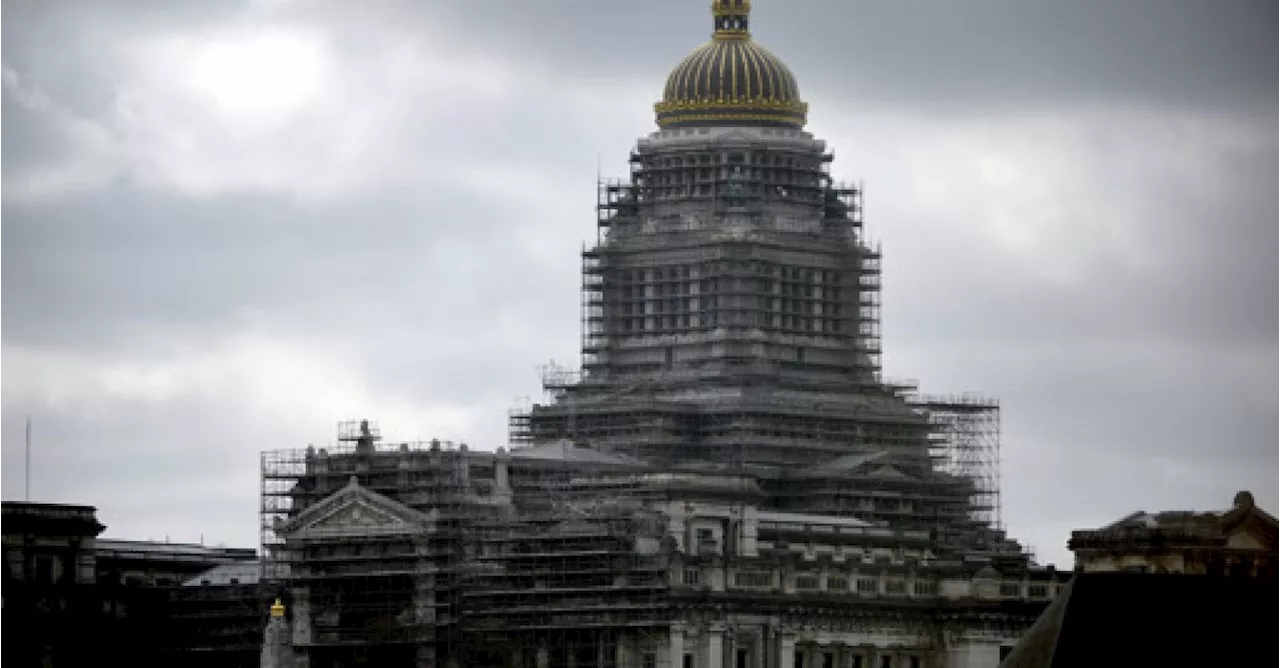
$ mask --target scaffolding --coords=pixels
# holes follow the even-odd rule
[[[310,655],[313,666],[362,660],[384,663],[406,662],[425,654],[449,655],[460,643],[458,569],[466,561],[471,521],[493,514],[494,509],[476,503],[466,445],[437,441],[389,445],[381,443],[376,425],[364,421],[339,424],[337,443],[329,447],[274,451],[262,453],[261,535],[263,591],[283,599],[297,622],[301,615],[308,630],[294,646]],[[360,487],[416,510],[431,520],[420,532],[372,533],[349,535],[301,532],[295,522],[310,508],[334,496],[355,479]]]
[[[832,180],[828,169],[833,156],[812,142],[737,140],[691,141],[664,147],[643,139],[632,153],[630,180],[602,179],[598,182],[597,244],[582,252],[580,372],[552,365],[543,369],[544,402],[508,414],[510,443],[517,448],[563,440],[666,464],[694,456],[710,461],[783,466],[803,462],[814,451],[838,454],[895,439],[876,421],[912,422],[914,415],[879,416],[877,407],[851,407],[838,400],[812,410],[807,397],[777,402],[707,400],[689,395],[716,388],[779,386],[828,393],[885,394],[879,385],[881,362],[880,296],[881,254],[863,235],[861,187]]]
[[[599,246],[582,252],[581,336],[582,352],[581,366],[584,376],[603,378],[624,375],[663,373],[698,358],[694,346],[719,331],[752,330],[780,344],[790,355],[774,359],[775,370],[784,373],[802,371],[841,375],[860,372],[863,377],[876,377],[880,368],[880,250],[856,246],[844,253],[819,243],[809,250],[825,259],[803,266],[727,245],[722,240],[710,239],[689,243],[698,258],[649,264],[638,260],[630,249]],[[726,368],[754,361],[725,353]],[[655,354],[642,355],[631,352],[644,345],[655,346]],[[794,346],[810,351],[810,356],[794,352]]]
[[[974,519],[994,528],[1003,529],[1000,492],[1000,411],[998,399],[973,394],[956,395],[925,395],[917,398],[917,404],[926,411],[933,426],[931,437],[931,454],[939,471],[971,481],[973,489],[970,505]]]
[[[626,648],[658,638],[670,621],[664,598],[668,557],[660,548],[665,527],[662,516],[613,487],[609,496],[593,493],[593,474],[607,474],[609,466],[586,467],[578,462],[515,458],[502,453],[471,452],[465,446],[442,442],[381,444],[376,427],[364,422],[340,424],[338,443],[328,448],[272,451],[262,454],[262,574],[264,595],[282,598],[303,632],[295,631],[295,647],[318,666],[364,660],[382,664],[409,663],[427,656],[460,658],[464,665],[483,664],[494,651],[535,666],[539,650],[552,653],[541,665],[638,666],[638,655],[628,660]],[[360,487],[414,509],[431,520],[411,532],[347,531],[303,531],[298,522],[310,507],[326,518],[334,512],[331,500],[354,480]],[[587,649],[600,654],[590,661],[580,661]]]
[[[640,667],[640,656],[629,657],[625,650],[628,645],[644,645],[646,638],[658,639],[666,633],[672,615],[666,595],[669,557],[660,550],[666,527],[660,514],[617,499],[574,498],[578,487],[570,479],[543,487],[555,492],[539,496],[548,503],[488,536],[468,572],[464,609],[468,653],[465,665],[480,665]]]
[[[581,251],[580,358],[577,368],[550,363],[540,368],[544,400],[508,412],[511,453],[475,453],[441,442],[383,445],[376,426],[363,422],[341,424],[336,447],[264,454],[262,500],[263,580],[306,610],[312,635],[303,644],[320,652],[359,648],[452,657],[465,665],[641,667],[641,649],[662,644],[672,619],[672,550],[652,489],[636,479],[691,470],[750,480],[761,509],[850,519],[924,540],[939,559],[1021,558],[1000,530],[999,403],[979,396],[920,396],[914,384],[884,381],[881,370],[881,252],[864,234],[862,187],[835,182],[829,174],[831,155],[819,142],[734,137],[702,141],[691,135],[674,143],[641,140],[631,157],[631,178],[598,181],[597,242]],[[354,479],[362,486],[432,517],[424,534],[304,541],[291,522]],[[716,489],[717,499],[742,493]]]

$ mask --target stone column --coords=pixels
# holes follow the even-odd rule
[[[436,664],[436,653],[434,645],[430,644],[419,644],[416,649],[415,654],[415,668],[435,668]]]
[[[795,646],[795,634],[785,632],[780,635],[778,643],[778,656],[779,654],[778,668],[794,668]]]
[[[287,622],[285,618],[285,609],[278,598],[270,610],[270,614],[264,633],[260,655],[260,668],[293,668],[294,660],[293,653],[290,643],[290,634]]]
[[[672,624],[670,628],[669,637],[669,658],[668,663],[671,668],[683,668],[684,642],[684,629],[682,624]]]
[[[615,647],[615,663],[618,668],[630,668],[633,664],[632,654],[630,646],[631,640],[631,636],[624,633],[619,635]]]
[[[549,651],[545,641],[540,641],[537,647],[535,657],[535,664],[536,668],[549,668],[550,662]]]
[[[292,592],[292,639],[291,643],[294,647],[309,646],[312,642],[312,628],[311,607],[309,593],[309,589],[303,588],[294,588]]]
[[[724,668],[724,636],[725,628],[721,625],[714,625],[709,628],[707,633],[706,656],[706,660],[704,664],[706,668]]]
[[[954,644],[947,653],[945,665],[949,668],[984,668],[988,666],[997,666],[999,662],[999,644],[966,639],[961,642]]]

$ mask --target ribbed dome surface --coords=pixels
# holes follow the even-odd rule
[[[750,4],[733,6],[734,15],[720,2],[712,6],[716,21],[716,30],[711,41],[699,47],[677,65],[668,77],[661,102],[655,105],[658,126],[669,128],[702,125],[768,125],[800,128],[804,125],[807,105],[801,101],[794,76],[782,61],[764,48],[753,42],[746,28],[746,17]]]

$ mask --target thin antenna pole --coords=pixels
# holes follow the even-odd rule
[[[30,503],[30,475],[31,445],[31,418],[27,415],[25,423],[25,501]]]

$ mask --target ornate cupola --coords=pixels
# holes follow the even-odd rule
[[[749,37],[748,26],[748,19],[751,7],[750,0],[713,0],[712,9],[715,25],[715,34],[723,36]]]
[[[713,32],[711,40],[696,49],[679,63],[668,76],[662,100],[655,105],[657,123],[662,129],[696,126],[720,126],[745,125],[802,128],[806,120],[807,104],[801,100],[794,76],[781,60],[754,42],[748,29],[751,4],[749,0],[714,0],[712,4]]]

